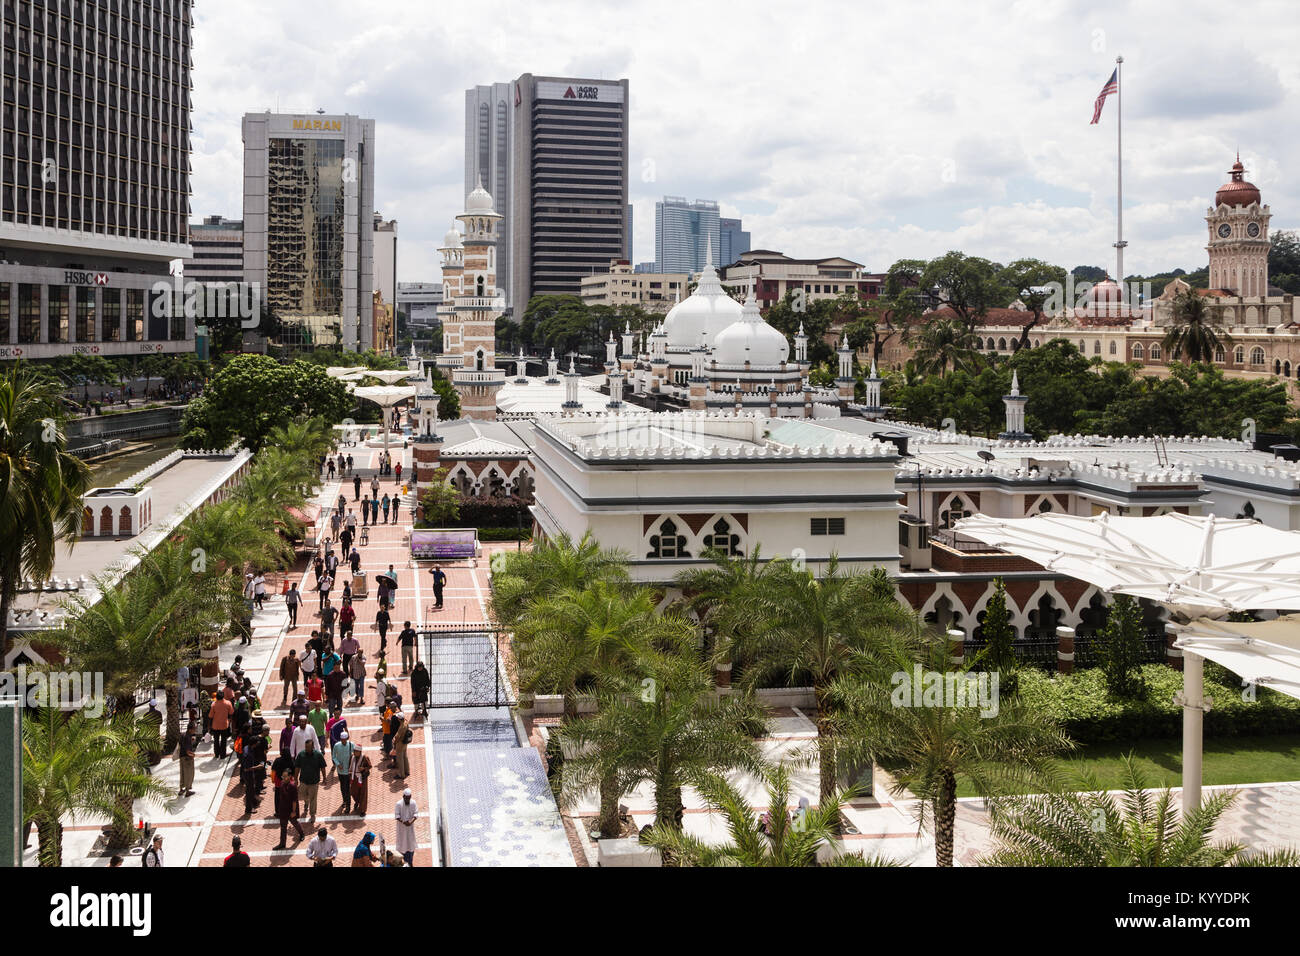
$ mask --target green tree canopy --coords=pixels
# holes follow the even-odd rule
[[[330,422],[340,421],[353,407],[354,402],[341,381],[328,376],[322,366],[301,359],[285,365],[270,357],[258,355],[241,355],[233,358],[212,377],[203,395],[191,402],[182,421],[182,446],[188,448],[208,448],[225,447],[237,440],[252,450],[260,450],[272,430],[301,417],[321,417]]]

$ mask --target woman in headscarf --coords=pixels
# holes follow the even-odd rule
[[[354,851],[352,862],[352,867],[368,867],[376,865],[377,859],[372,850],[372,846],[376,835],[372,832],[367,832]]]

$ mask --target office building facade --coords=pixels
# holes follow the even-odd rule
[[[382,293],[382,301],[391,305],[395,304],[397,287],[396,276],[396,265],[398,224],[396,219],[385,221],[377,211],[373,219],[373,274],[374,290]]]
[[[688,274],[667,274],[637,271],[625,260],[612,260],[605,271],[581,279],[581,298],[587,306],[637,306],[648,312],[665,313],[687,295],[689,278]]]
[[[667,196],[656,204],[656,261],[658,269],[667,273],[688,272],[695,275],[708,264],[718,265],[720,247],[719,224],[719,208],[716,202],[704,200],[688,201],[682,197]]]
[[[259,284],[269,310],[278,318],[280,344],[291,351],[339,345],[347,352],[373,348],[374,234],[374,184],[375,122],[353,115],[305,115],[264,113],[247,113],[242,120],[245,155],[244,192],[244,265],[247,282]]]
[[[719,218],[720,247],[717,263],[720,267],[730,265],[744,253],[751,250],[751,237],[749,232],[743,230],[741,219]]]
[[[239,283],[243,281],[243,220],[230,220],[218,215],[206,217],[201,223],[192,223],[189,228],[193,254],[183,261],[183,274],[185,279],[205,283]]]
[[[628,82],[524,75],[515,80],[513,93],[514,125],[509,214],[512,229],[510,303],[517,320],[533,295],[580,294],[581,277],[606,270],[611,259],[625,259],[630,248],[628,205]]]
[[[191,4],[186,0],[160,0],[146,5],[100,0],[43,0],[4,4],[4,100],[0,179],[0,359],[40,359],[80,353],[106,355],[194,351],[193,320],[170,315],[170,261],[188,258]]]
[[[409,330],[436,328],[439,323],[437,312],[443,301],[443,287],[441,283],[427,282],[398,282],[397,287],[396,305],[399,311],[404,312]]]
[[[479,183],[493,196],[497,211],[502,215],[498,230],[497,281],[510,303],[512,234],[511,211],[511,165],[514,154],[513,90],[510,81],[475,86],[465,91],[465,151],[463,196],[468,196]]]

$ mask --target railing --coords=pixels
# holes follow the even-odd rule
[[[968,553],[1005,554],[1002,550],[959,534],[949,529],[941,529],[930,532],[930,541],[959,552]]]

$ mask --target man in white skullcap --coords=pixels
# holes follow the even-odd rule
[[[351,813],[350,771],[355,747],[350,741],[348,732],[344,730],[339,734],[339,739],[332,748],[332,759],[338,777],[343,804],[342,808],[343,814]]]
[[[403,791],[401,799],[396,803],[395,812],[395,818],[397,822],[397,838],[396,843],[397,849],[408,866],[413,865],[413,858],[416,847],[415,822],[418,812],[418,806],[412,798],[412,791],[408,788]]]
[[[290,749],[292,757],[296,759],[300,752],[305,749],[306,740],[316,741],[315,729],[310,726],[306,715],[301,715],[291,737]]]

